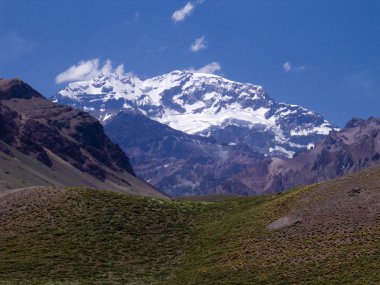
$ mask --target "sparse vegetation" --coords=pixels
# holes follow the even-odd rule
[[[380,284],[380,252],[379,204],[380,169],[375,169],[344,178],[313,186],[296,189],[280,195],[230,199],[214,202],[168,201],[79,188],[44,188],[20,192],[0,198],[0,284],[219,284]],[[266,226],[275,220],[291,214],[300,218],[300,223],[277,230],[268,230]]]

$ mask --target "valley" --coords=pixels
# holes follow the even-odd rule
[[[345,177],[289,191],[279,195],[261,195],[247,198],[228,198],[213,202],[167,201],[82,188],[42,187],[30,188],[0,196],[0,277],[2,284],[213,284],[376,284],[379,280],[379,242],[380,168],[372,168]]]

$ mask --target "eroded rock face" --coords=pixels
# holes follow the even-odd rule
[[[0,79],[0,140],[26,154],[34,157],[49,167],[53,164],[46,150],[51,151],[62,159],[81,171],[86,172],[101,180],[107,179],[107,171],[104,166],[117,172],[126,171],[134,176],[134,172],[127,157],[118,145],[114,144],[105,134],[102,125],[94,118],[85,112],[76,110],[70,107],[55,104],[45,98],[30,86],[20,80],[12,80]]]
[[[13,111],[7,107],[1,104],[1,100],[0,103],[0,139],[5,142],[8,143],[12,143],[17,135],[18,134],[18,130],[17,125],[20,120],[20,116],[18,116],[17,112]]]

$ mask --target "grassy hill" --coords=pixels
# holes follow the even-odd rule
[[[376,168],[331,181],[297,189],[278,195],[228,199],[214,202],[170,201],[126,195],[117,193],[80,188],[38,187],[0,192],[0,284],[195,284],[380,284],[380,169]]]

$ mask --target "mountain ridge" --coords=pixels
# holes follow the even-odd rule
[[[234,82],[216,75],[177,70],[166,74],[144,80],[131,76],[122,76],[117,74],[101,75],[88,81],[70,83],[65,89],[59,92],[50,99],[54,101],[88,111],[105,124],[113,117],[123,109],[137,110],[152,119],[189,134],[214,137],[219,144],[245,143],[256,151],[269,156],[291,157],[294,153],[309,147],[317,140],[326,135],[335,127],[320,115],[299,106],[275,102],[265,91],[263,87],[247,83]]]
[[[223,190],[230,194],[235,185],[239,185],[240,189],[262,189],[257,193],[273,193],[300,186],[324,181],[376,166],[380,164],[380,118],[371,117],[367,120],[356,118],[351,119],[342,130],[331,132],[326,138],[319,142],[311,149],[296,154],[293,158],[288,160],[276,158],[271,158],[270,163],[255,165],[246,169],[235,176],[232,176],[216,189],[211,190],[211,193],[224,193]],[[262,175],[257,175],[257,169],[262,169]]]

